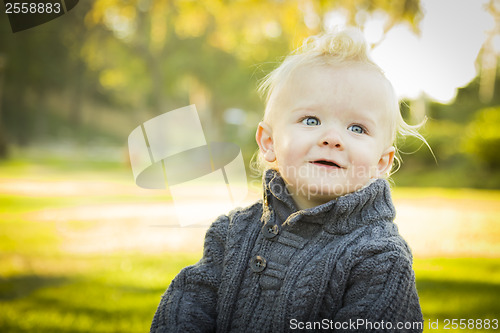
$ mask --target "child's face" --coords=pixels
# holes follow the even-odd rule
[[[332,67],[322,66],[308,66],[297,68],[286,83],[273,92],[268,105],[269,113],[264,122],[260,124],[257,133],[257,140],[266,161],[273,163],[284,179],[290,192],[300,209],[313,207],[359,189],[368,183],[370,179],[383,176],[390,168],[393,162],[394,152],[391,141],[391,92],[388,81],[379,73],[366,65],[356,64],[347,66]]]

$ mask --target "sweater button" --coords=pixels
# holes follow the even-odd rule
[[[279,226],[275,224],[270,223],[266,223],[262,228],[262,232],[265,237],[269,239],[271,239],[278,235],[279,231]]]
[[[266,267],[266,261],[263,257],[259,256],[255,256],[251,261],[250,264],[251,269],[255,272],[258,273],[262,272]]]

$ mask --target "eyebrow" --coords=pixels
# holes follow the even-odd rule
[[[321,112],[318,110],[319,108],[313,105],[311,106],[302,106],[296,107],[291,110],[292,113],[305,112]]]
[[[331,109],[326,109],[321,105],[309,104],[307,105],[303,105],[293,108],[290,113],[293,115],[294,114],[299,114],[312,115],[320,117],[326,116],[331,113],[335,111]]]
[[[374,118],[369,116],[356,114],[356,115],[352,118],[357,119],[361,122],[366,123],[369,125],[367,126],[376,127],[376,122]]]

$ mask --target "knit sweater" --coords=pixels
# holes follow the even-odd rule
[[[410,248],[400,235],[394,222],[395,212],[387,180],[379,179],[362,189],[310,209],[298,210],[281,177],[276,171],[268,170],[264,177],[264,198],[248,208],[235,210],[228,215],[219,217],[207,231],[202,259],[194,265],[184,268],[171,283],[161,300],[152,323],[151,332],[282,332],[297,331],[402,332],[421,332],[423,319],[416,289]]]

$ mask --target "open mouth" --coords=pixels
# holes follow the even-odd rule
[[[342,167],[335,163],[330,161],[323,160],[319,160],[317,161],[313,161],[312,163],[314,164],[326,166],[331,167],[342,168]]]

